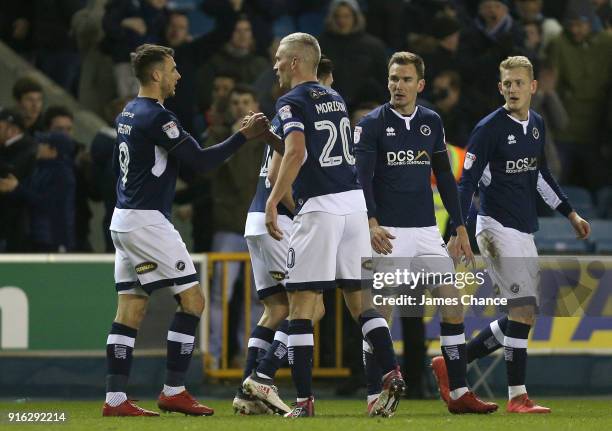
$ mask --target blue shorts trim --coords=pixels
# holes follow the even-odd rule
[[[164,279],[142,285],[139,281],[135,281],[116,283],[116,288],[117,292],[130,289],[138,286],[142,288],[150,296],[154,291],[158,289],[175,285],[180,285],[187,284],[193,282],[199,282],[199,277],[197,273],[189,275],[170,279]]]
[[[351,292],[365,289],[369,289],[371,286],[371,280],[351,279],[337,279],[336,281],[340,289],[345,290]]]
[[[283,292],[285,292],[285,287],[281,284],[277,284],[277,285],[263,289],[257,291],[258,299],[262,300],[273,295]]]
[[[337,284],[336,280],[329,281],[316,281],[310,282],[290,283],[286,283],[285,288],[288,291],[304,291],[308,290],[321,292],[322,291],[336,288]]]

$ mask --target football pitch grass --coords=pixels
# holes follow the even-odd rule
[[[541,404],[551,407],[554,413],[546,415],[521,415],[505,413],[505,400],[498,400],[501,410],[491,415],[452,415],[447,412],[441,401],[420,401],[402,400],[397,414],[391,418],[370,418],[365,415],[365,402],[355,400],[319,400],[315,403],[317,417],[293,420],[275,416],[241,416],[232,414],[231,400],[202,401],[216,410],[213,417],[188,417],[182,414],[174,413],[151,418],[101,418],[102,403],[98,401],[30,401],[22,403],[10,402],[0,402],[0,429],[8,431],[17,430],[36,430],[131,431],[184,430],[217,431],[233,430],[246,431],[272,431],[295,430],[320,431],[366,431],[401,430],[405,431],[428,430],[476,431],[485,430],[515,431],[548,430],[612,430],[612,402],[608,399],[559,399],[537,399]],[[7,412],[66,412],[68,418],[66,422],[56,424],[8,423]],[[139,401],[142,407],[158,411],[154,401]]]

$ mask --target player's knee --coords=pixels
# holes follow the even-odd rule
[[[205,300],[200,288],[199,289],[199,285],[196,285],[179,294],[179,303],[181,311],[190,314],[200,317],[205,309]]]
[[[272,327],[276,327],[284,320],[289,316],[289,309],[288,304],[274,303],[275,304],[266,303],[264,300],[264,307],[263,320],[265,320],[268,325],[264,326]]]
[[[319,301],[315,307],[314,314],[312,319],[313,325],[320,321],[323,317],[325,314],[325,307],[323,301],[321,301],[323,300]]]
[[[117,322],[133,328],[139,328],[140,325],[146,314],[148,300],[144,299],[135,301],[123,302],[123,301],[119,304],[115,320]]]
[[[535,307],[532,305],[527,305],[523,306],[517,307],[512,307],[509,312],[509,319],[515,321],[531,326],[535,325]]]

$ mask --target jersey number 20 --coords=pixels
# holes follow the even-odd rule
[[[314,122],[315,130],[325,130],[329,132],[329,136],[325,145],[319,158],[320,165],[323,167],[333,167],[341,164],[343,160],[343,155],[331,156],[331,153],[335,145],[338,138],[338,130],[333,122],[326,120]],[[341,139],[344,158],[349,165],[355,165],[355,158],[350,152],[349,144],[350,142],[350,134],[351,128],[349,120],[347,117],[343,117],[340,122],[339,129]]]

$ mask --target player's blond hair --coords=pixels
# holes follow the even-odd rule
[[[316,73],[321,56],[321,50],[318,42],[316,38],[310,34],[297,32],[284,37],[279,44],[287,46],[291,53],[298,57],[302,58],[307,64],[311,66],[312,70]]]
[[[527,57],[523,56],[511,56],[502,61],[499,66],[500,74],[504,70],[509,70],[521,67],[527,69],[529,75],[531,80],[535,79],[534,78],[533,65]]]

